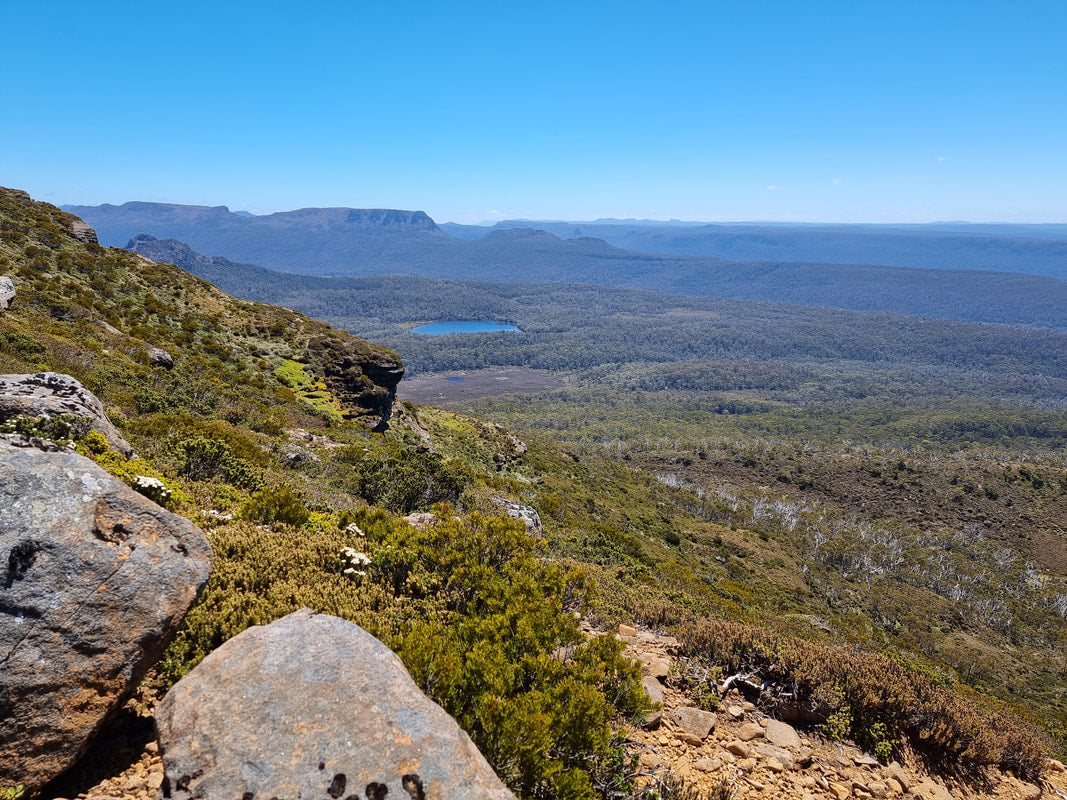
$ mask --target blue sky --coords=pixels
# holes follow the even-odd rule
[[[0,182],[56,204],[143,200],[228,206],[260,213],[309,206],[391,207],[424,210],[439,221],[474,222],[512,217],[586,219],[606,216],[714,220],[1067,222],[1067,0],[924,0],[629,2],[450,3],[258,2],[0,0]]]

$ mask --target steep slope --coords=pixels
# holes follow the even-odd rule
[[[578,617],[607,624],[636,619],[659,628],[730,615],[758,623],[696,628],[687,657],[705,672],[694,693],[717,704],[714,670],[780,655],[774,685],[820,689],[812,736],[825,726],[922,767],[922,757],[980,781],[1008,768],[1036,780],[1046,766],[1042,747],[1009,707],[961,688],[953,672],[894,649],[858,619],[806,585],[801,563],[771,541],[771,531],[717,520],[681,491],[619,462],[564,451],[545,439],[523,443],[498,426],[447,412],[407,406],[384,434],[369,433],[354,413],[364,391],[379,398],[400,372],[395,356],[283,309],[234,300],[176,268],[71,238],[72,218],[17,192],[3,194],[1,271],[14,276],[19,295],[0,319],[0,370],[53,369],[73,373],[101,394],[113,419],[143,458],[126,463],[87,435],[76,446],[121,474],[155,474],[173,490],[174,505],[209,528],[217,562],[213,579],[158,672],[156,692],[239,631],[306,606],[357,622],[389,642],[424,689],[453,713],[521,797],[584,800],[638,793],[637,749],[626,733],[646,709],[635,666],[619,657],[622,643],[611,636],[585,637]],[[539,510],[544,534],[502,517],[518,503],[529,519]],[[148,354],[149,346],[164,347],[176,358],[172,368]],[[856,653],[857,646],[886,648],[887,656],[870,659]],[[884,679],[903,675],[908,692],[891,691]],[[760,714],[775,714],[776,705],[758,698]],[[51,424],[36,420],[26,431],[40,433]],[[866,666],[845,674],[839,665]]]
[[[154,263],[124,250],[105,249],[75,237],[79,219],[12,189],[0,189],[0,270],[12,277],[18,293],[11,309],[0,318],[0,372],[32,372],[49,362],[53,369],[71,374],[119,407],[147,403],[145,391],[158,395],[158,402],[177,404],[177,395],[203,395],[190,403],[218,407],[230,402],[255,403],[267,417],[278,404],[278,396],[293,390],[280,381],[264,382],[262,373],[293,363],[314,383],[321,380],[332,395],[333,414],[362,419],[370,428],[386,423],[404,366],[391,350],[350,336],[287,309],[254,304],[235,299],[172,265]],[[152,367],[152,349],[166,349],[176,364],[162,375]]]

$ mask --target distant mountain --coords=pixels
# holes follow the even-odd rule
[[[528,229],[501,229],[480,240],[464,242],[442,236],[427,240],[433,245],[384,254],[364,275],[400,274],[449,279],[596,284],[718,298],[776,302],[804,306],[890,312],[930,318],[1067,329],[1067,282],[1045,277],[1002,272],[930,270],[888,267],[780,262],[741,262],[629,252],[592,237],[563,240],[547,232]],[[355,276],[330,278],[279,273],[222,258],[205,258],[180,243],[139,236],[130,241],[131,248],[155,260],[171,261],[237,295],[271,302],[275,288],[348,289],[358,285]]]
[[[735,225],[703,224],[699,226],[628,221],[583,223],[552,221],[507,220],[490,227],[444,225],[449,235],[468,240],[483,238],[495,230],[528,227],[542,229],[563,238],[574,237],[577,225],[581,235],[598,237],[615,246],[629,250],[692,256],[711,256],[732,260],[786,261],[903,266],[942,269],[970,269],[1017,272],[1067,279],[1067,225],[1030,225],[947,223],[924,225]]]
[[[228,292],[246,299],[264,302],[274,302],[277,297],[276,291],[288,291],[306,288],[311,280],[307,277],[271,270],[252,264],[235,262],[223,257],[211,257],[200,254],[185,244],[173,239],[160,240],[147,234],[139,234],[126,243],[126,249],[144,256],[156,262],[174,264]]]
[[[118,206],[68,206],[64,209],[83,218],[95,228],[103,245],[122,246],[137,234],[146,233],[160,239],[175,239],[188,244],[199,252],[216,254],[239,261],[257,263],[267,267],[311,274],[357,273],[363,264],[380,259],[393,264],[392,251],[409,252],[416,239],[449,239],[425,212],[382,209],[311,208],[258,216],[234,213],[224,206],[213,207],[139,202],[131,202]]]

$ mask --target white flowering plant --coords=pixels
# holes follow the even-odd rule
[[[165,506],[171,498],[172,494],[172,490],[161,480],[155,477],[143,475],[136,475],[132,482],[132,487],[141,494],[159,504]]]
[[[366,567],[372,563],[370,556],[354,548],[345,546],[341,549],[339,554],[343,565],[342,574],[354,578],[366,576]]]

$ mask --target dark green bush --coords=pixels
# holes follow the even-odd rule
[[[197,436],[178,440],[172,445],[171,450],[178,463],[178,472],[185,477],[198,481],[220,479],[238,488],[254,489],[261,485],[262,480],[253,466],[245,459],[235,455],[230,445],[224,441],[210,439]]]
[[[360,538],[333,524],[318,533],[293,535],[290,529],[262,530],[243,520],[215,529],[212,539],[216,562],[209,584],[168,651],[159,671],[165,684],[177,680],[217,646],[250,625],[265,624],[304,606],[362,624],[397,652],[419,685],[462,724],[503,780],[521,797],[590,800],[629,789],[630,762],[612,732],[612,723],[641,714],[648,707],[636,665],[620,656],[621,642],[609,635],[586,641],[574,612],[583,608],[590,589],[585,577],[543,559],[539,543],[516,521],[477,515],[458,521],[452,508],[437,506],[438,523],[419,530],[378,510],[364,509],[336,515],[339,522],[354,522],[366,535]],[[360,577],[344,574],[342,548],[356,544],[371,558]],[[264,490],[256,498],[294,496],[288,492]]]
[[[463,472],[450,465],[437,453],[418,451],[402,452],[370,452],[355,462],[349,489],[369,503],[403,514],[427,509],[437,503],[458,501],[469,479]]]

